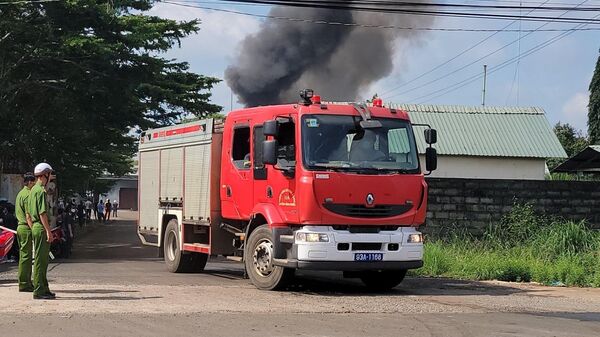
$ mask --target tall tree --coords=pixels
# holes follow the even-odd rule
[[[144,14],[153,6],[153,0],[67,0],[58,2],[36,3],[17,2],[0,6],[0,158],[3,169],[21,172],[31,168],[36,161],[48,161],[57,170],[63,190],[83,190],[95,178],[106,173],[121,175],[131,171],[131,159],[136,147],[135,130],[173,123],[184,113],[204,116],[220,112],[222,108],[210,103],[210,89],[220,80],[188,72],[188,63],[163,58],[161,54],[180,44],[181,39],[200,30],[198,20],[178,22]]]
[[[600,144],[600,55],[596,64],[595,71],[590,84],[589,88],[590,94],[588,110],[588,134],[591,144]]]
[[[585,149],[589,144],[589,140],[583,134],[581,130],[577,130],[571,125],[567,123],[562,125],[559,121],[554,127],[553,130],[560,142],[568,156],[571,157]],[[549,159],[548,162],[548,168],[551,170],[560,164],[564,160],[560,159]]]

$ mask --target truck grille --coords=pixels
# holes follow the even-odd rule
[[[380,218],[397,216],[407,212],[414,206],[410,204],[402,205],[378,205],[371,207],[359,204],[340,204],[326,203],[322,205],[329,211],[337,214],[350,217],[367,218]]]
[[[352,250],[355,251],[377,251],[381,250],[382,243],[352,243]]]

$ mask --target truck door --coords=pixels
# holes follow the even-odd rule
[[[250,126],[247,124],[237,124],[233,126],[232,134],[226,135],[232,137],[231,142],[227,142],[230,148],[224,149],[226,152],[221,164],[223,168],[222,183],[221,189],[222,211],[224,217],[234,219],[248,219],[252,210],[253,200],[253,194],[250,135]]]

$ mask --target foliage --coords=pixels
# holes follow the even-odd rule
[[[177,22],[143,14],[153,6],[153,0],[67,0],[47,3],[22,2],[0,7],[0,160],[5,171],[24,172],[40,161],[50,162],[57,172],[62,190],[81,191],[93,185],[96,177],[106,174],[124,175],[131,170],[132,156],[136,149],[135,130],[169,124],[177,120],[184,112],[200,116],[219,112],[222,108],[209,103],[211,87],[219,80],[189,72],[187,63],[165,59],[159,55],[180,44],[181,39],[198,31],[199,21]]]
[[[584,222],[563,221],[536,215],[530,205],[514,206],[512,212],[505,216],[498,225],[490,226],[483,237],[477,238],[466,234],[462,231],[448,237],[429,239],[425,246],[424,266],[412,273],[416,275],[429,276],[441,276],[480,280],[489,280],[493,279],[506,281],[525,282],[534,281],[546,284],[558,284],[600,287],[600,233],[588,228]]]
[[[600,144],[600,55],[596,64],[594,73],[589,87],[590,95],[588,109],[588,133],[590,140],[591,144]]]
[[[571,125],[567,123],[562,125],[559,121],[553,128],[555,134],[559,140],[565,151],[568,157],[571,157],[585,149],[590,143],[587,137],[584,136],[581,130],[577,130]],[[563,159],[554,158],[547,161],[549,170],[552,170],[558,166],[563,160]]]

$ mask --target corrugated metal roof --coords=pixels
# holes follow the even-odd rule
[[[435,147],[440,155],[455,155],[509,157],[551,158],[566,158],[566,154],[547,119],[543,109],[535,107],[501,107],[426,105],[391,104],[390,107],[406,111],[410,116],[413,123],[429,124],[438,131],[438,142]],[[416,131],[416,136],[419,150],[422,154],[426,147],[423,132]]]

